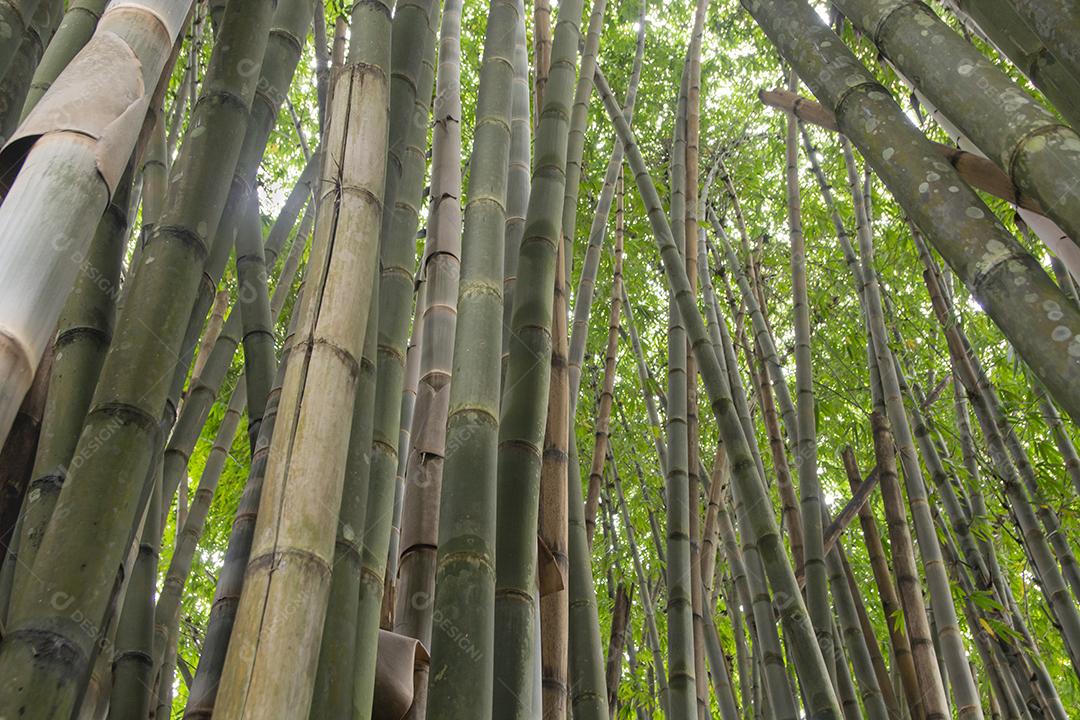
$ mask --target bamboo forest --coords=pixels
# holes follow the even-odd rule
[[[0,720],[1080,720],[1080,2],[1067,0],[0,0]]]

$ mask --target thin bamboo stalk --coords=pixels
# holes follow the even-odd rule
[[[595,428],[595,440],[588,482],[588,489],[584,509],[587,534],[591,547],[595,531],[596,516],[610,432],[610,421],[616,372],[616,359],[620,326],[621,300],[624,294],[622,278],[624,221],[623,210],[622,176],[620,171],[617,187],[613,274],[602,387]]]
[[[576,408],[581,382],[581,367],[585,352],[589,317],[594,296],[596,275],[607,224],[615,192],[616,183],[622,172],[623,147],[616,139],[613,144],[600,195],[598,199],[591,224],[582,267],[574,295],[574,303],[569,352],[570,396],[572,406]],[[627,88],[623,112],[631,123],[640,78],[645,44],[647,0],[640,0],[637,41],[634,60]]]
[[[583,503],[581,499],[581,471],[578,457],[575,432],[569,432],[568,469],[569,579],[569,619],[570,635],[569,650],[570,708],[572,718],[586,720],[606,720],[609,716],[606,689],[605,670],[591,558],[584,522]],[[569,5],[564,1],[561,11]],[[552,86],[551,94],[557,92]]]

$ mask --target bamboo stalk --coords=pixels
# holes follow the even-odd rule
[[[480,720],[492,718],[493,667],[492,662],[495,586],[496,484],[500,386],[491,380],[499,375],[503,309],[501,294],[504,272],[507,185],[511,140],[511,105],[502,88],[513,88],[515,72],[515,47],[524,11],[520,0],[491,0],[487,23],[476,110],[477,121],[464,217],[457,321],[446,432],[446,452],[440,501],[438,547],[433,615],[444,619],[433,627],[427,715],[434,720],[449,720],[466,708]]]
[[[566,138],[570,128],[570,105],[575,82],[583,0],[563,0],[553,38],[551,67],[536,137],[533,179],[520,254],[510,331],[511,341],[499,426],[497,516],[493,712],[501,718],[523,717],[529,711],[524,699],[529,699],[536,620],[532,596],[535,587],[540,466],[550,373],[552,305],[559,219],[565,191],[568,152]],[[604,0],[596,0],[593,8],[602,14]]]
[[[359,360],[368,315],[355,309],[370,307],[376,263],[376,232],[382,216],[389,114],[389,7],[379,2],[355,6],[349,65],[335,78],[327,141],[327,151],[310,275],[316,281],[302,309],[297,344],[286,371],[279,407],[282,421],[275,429],[247,573],[222,674],[217,711],[227,717],[307,717],[312,695],[322,625],[326,612],[335,528],[325,517],[335,517],[340,508],[348,444],[348,429],[338,419],[352,415]],[[277,663],[287,656],[295,671],[282,683]],[[286,621],[264,622],[280,616]]]
[[[432,147],[432,175],[427,240],[421,274],[425,279],[423,308],[418,302],[417,321],[422,323],[420,375],[407,462],[400,563],[400,591],[394,617],[394,631],[414,637],[430,647],[432,631],[432,613],[438,541],[438,509],[446,451],[445,423],[448,415],[459,286],[461,247],[461,149],[460,44],[461,2],[451,0],[443,4]],[[422,720],[426,714],[427,668],[418,669],[414,680],[416,695],[409,717]]]
[[[114,2],[80,61],[68,67],[49,101],[25,121],[15,138],[36,136],[31,146],[4,157],[10,188],[0,209],[0,227],[5,229],[4,275],[0,275],[4,313],[0,323],[0,374],[7,379],[0,390],[0,437],[5,437],[54,329],[68,290],[73,286],[79,264],[75,258],[85,255],[97,218],[115,191],[137,139],[139,115],[144,114],[158,77],[168,60],[174,39],[187,12],[187,3],[165,3],[160,0]],[[107,86],[93,85],[94,98],[108,97],[110,101],[79,133],[69,130],[55,118],[66,117],[70,101],[77,105],[91,86],[80,79],[87,73],[107,75]],[[133,119],[115,136],[106,127],[125,112]],[[9,16],[8,28],[20,28],[14,37],[21,38],[22,21]],[[8,48],[14,51],[13,42],[0,44],[0,65]],[[108,137],[108,147],[98,159],[96,148]],[[28,266],[39,269],[32,274],[21,271]],[[42,237],[55,238],[55,242],[40,243]]]
[[[606,455],[610,434],[610,422],[616,371],[616,358],[620,325],[621,300],[624,293],[622,278],[623,252],[623,205],[622,176],[620,171],[617,187],[616,218],[613,273],[607,338],[605,353],[603,381],[595,428],[595,439],[584,511],[588,538],[591,547],[595,531],[596,516]]]
[[[569,352],[570,396],[572,407],[576,407],[580,389],[582,362],[584,358],[587,335],[588,321],[594,296],[596,275],[600,260],[601,250],[614,197],[616,183],[622,172],[623,149],[621,143],[616,140],[613,144],[601,191],[592,219],[584,258],[578,282],[574,294],[574,303]],[[631,123],[641,73],[645,44],[647,0],[640,0],[637,41],[634,60],[627,88],[623,111]]]

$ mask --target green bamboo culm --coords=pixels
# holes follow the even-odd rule
[[[440,4],[434,0],[403,0],[396,4],[393,25],[389,147],[384,211],[380,236],[380,266],[376,377],[370,475],[366,496],[361,563],[361,578],[357,625],[356,683],[354,687],[354,717],[368,717],[374,687],[377,640],[394,500],[405,354],[413,305],[411,300],[416,261],[416,233],[426,174],[426,147],[435,73],[434,61]]]
[[[1080,10],[1070,0],[1008,0],[1019,15],[1039,37],[1053,55],[1066,69],[1072,78],[1080,80]]]
[[[444,619],[433,626],[427,717],[439,720],[456,720],[464,707],[479,720],[492,718],[495,579],[496,492],[500,388],[492,379],[500,376],[507,190],[511,147],[511,118],[517,38],[524,15],[522,0],[492,0],[489,8],[477,98],[474,142],[464,216],[456,330],[446,434],[446,451],[440,500],[438,547],[433,615]],[[544,304],[550,308],[550,292]]]
[[[1058,60],[1022,18],[1010,0],[943,0],[943,5],[953,12],[970,31],[984,39],[1000,53],[1013,62],[1044,95],[1074,128],[1080,127],[1080,78],[1075,77]]]
[[[14,62],[18,49],[31,22],[41,2],[48,2],[48,0],[4,0],[0,5],[0,22],[6,30],[3,40],[0,44],[0,78],[6,77]]]
[[[747,529],[755,536],[793,656],[796,668],[806,699],[808,713],[818,718],[840,718],[840,710],[825,661],[814,637],[794,572],[779,534],[764,487],[758,477],[755,464],[739,419],[733,407],[731,393],[692,295],[682,259],[672,239],[672,233],[633,133],[627,124],[602,74],[597,72],[596,81],[608,112],[623,143],[661,253],[665,273],[679,308],[721,435],[728,446],[734,483],[745,496]]]
[[[604,183],[593,213],[585,255],[574,295],[573,317],[568,352],[571,408],[576,406],[580,389],[581,366],[584,359],[587,336],[588,321],[594,297],[597,270],[599,266],[602,248],[614,196],[615,186],[623,165],[623,148],[618,140],[614,138],[610,157],[604,177]],[[638,30],[634,60],[624,102],[623,112],[631,123],[640,79],[645,45],[647,0],[641,0],[638,17]]]
[[[572,717],[582,720],[603,720],[609,716],[606,687],[605,669],[592,567],[591,549],[586,530],[581,490],[581,468],[577,450],[576,434],[572,427],[568,435],[568,529],[569,571],[568,583],[570,636],[568,658],[568,677],[570,684],[570,708]]]
[[[421,272],[424,282],[422,302],[418,296],[415,324],[420,325],[420,351],[416,402],[412,418],[403,503],[399,584],[394,615],[394,631],[417,639],[430,647],[438,536],[438,512],[446,447],[445,430],[450,391],[461,258],[461,142],[460,43],[462,3],[458,0],[447,0],[442,7],[432,149],[431,196],[427,235]],[[409,717],[418,720],[426,718],[427,667],[417,669],[414,680],[414,701]],[[524,92],[527,104],[527,86],[515,76],[515,93]],[[520,35],[518,53],[524,53],[524,37]],[[527,133],[527,111],[524,118]]]
[[[971,141],[1004,169],[1017,189],[1038,201],[1047,215],[1058,223],[1075,244],[1080,241],[1080,136],[1043,107],[964,38],[950,28],[919,0],[836,0],[836,6],[873,40],[880,51],[927,97],[931,104],[948,116]],[[1054,0],[1034,0],[1033,4],[1043,3],[1065,5]],[[1080,60],[1080,38],[1077,45]]]
[[[559,221],[564,200],[570,108],[576,77],[583,0],[570,0],[561,4],[553,38],[551,66],[536,137],[532,186],[520,252],[512,315],[506,386],[500,414],[498,455],[497,536],[493,709],[498,718],[527,717],[530,709],[527,699],[532,695],[536,613],[533,598],[535,590],[539,484],[550,372],[552,305]]]
[[[48,44],[35,70],[21,110],[20,121],[25,118],[51,86],[53,81],[90,39],[103,13],[108,0],[76,0],[69,4],[65,13],[51,40]]]
[[[191,134],[175,165],[170,197],[143,253],[156,261],[142,264],[133,275],[117,325],[116,341],[110,346],[78,446],[101,445],[70,473],[42,541],[33,571],[40,584],[17,589],[11,617],[14,630],[0,647],[0,663],[5,681],[0,687],[0,713],[13,713],[26,706],[30,717],[50,717],[71,712],[92,662],[95,639],[73,622],[73,608],[102,626],[110,603],[116,570],[129,546],[150,494],[150,484],[161,438],[157,429],[168,388],[161,380],[171,374],[198,283],[197,271],[220,217],[224,196],[234,169],[255,88],[255,79],[241,69],[261,64],[274,3],[238,2],[231,4],[221,31],[223,40],[215,49],[191,127],[211,130]],[[26,659],[42,641],[69,646],[73,652],[31,663]]]
[[[38,5],[15,56],[11,69],[0,83],[0,144],[10,136],[20,122],[23,104],[28,92],[37,67],[64,13],[64,0],[46,0]]]

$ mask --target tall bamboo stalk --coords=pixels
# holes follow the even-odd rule
[[[567,578],[569,570],[568,502],[578,502],[577,495],[568,495],[568,446],[572,417],[569,404],[567,369],[567,304],[563,271],[564,258],[561,245],[557,250],[557,265],[554,282],[551,370],[541,469],[539,499],[538,536],[551,553],[561,575]],[[567,718],[568,679],[567,675],[569,628],[568,587],[539,597],[540,613],[537,629],[541,654],[540,673],[543,717],[555,720]]]
[[[64,4],[62,0],[48,0],[40,2],[19,45],[10,70],[0,82],[0,141],[6,140],[16,128],[20,120],[23,104],[29,90],[33,76],[44,52],[59,24],[64,13]]]
[[[806,610],[801,598],[794,572],[783,548],[763,485],[759,480],[741,423],[733,410],[731,396],[722,367],[713,353],[706,329],[689,289],[689,284],[657,195],[632,131],[626,123],[602,74],[598,70],[596,80],[607,110],[625,147],[663,259],[664,270],[688,331],[689,337],[721,435],[729,448],[735,485],[746,496],[743,504],[749,537],[753,537],[761,548],[764,566],[778,599],[781,617],[793,648],[796,665],[807,697],[810,712],[822,717],[839,717],[840,711],[832,689],[826,664],[807,624]]]
[[[808,613],[822,649],[830,647],[833,633],[822,525],[823,507],[817,460],[817,442],[811,344],[811,330],[806,263],[806,250],[802,224],[798,166],[799,160],[799,124],[794,114],[788,114],[785,148],[787,201],[791,264],[796,365],[797,429],[794,457],[798,475],[803,534],[804,567]],[[797,91],[799,76],[792,70],[789,79],[789,90]],[[836,601],[840,606],[842,597],[836,597]]]
[[[665,503],[667,510],[666,564],[667,600],[668,701],[666,710],[669,717],[685,720],[697,717],[691,575],[690,516],[696,509],[696,502],[691,504],[689,465],[687,340],[683,320],[673,298],[669,295],[667,337],[668,367],[666,418],[668,463],[665,475]],[[686,128],[688,68],[684,68],[678,97],[670,166],[670,226],[674,244],[680,255],[685,252],[686,184]]]
[[[151,689],[154,685],[154,667],[150,654],[153,644],[153,622],[154,600],[161,535],[161,479],[159,466],[155,472],[154,487],[147,507],[136,559],[132,569],[132,576],[128,583],[117,629],[115,653],[112,659],[112,683],[108,720],[144,720],[151,706]]]
[[[546,416],[550,370],[552,308],[558,227],[565,189],[570,106],[576,75],[583,0],[564,0],[560,8],[553,39],[551,68],[536,136],[533,179],[520,254],[510,331],[511,341],[499,426],[495,625],[493,708],[499,718],[523,717],[528,708],[521,700],[530,696],[536,618],[532,596],[535,587],[539,489],[544,421]],[[596,4],[602,11],[604,0],[596,0]]]
[[[426,172],[426,144],[435,74],[434,59],[440,3],[430,0],[399,2],[395,8],[391,87],[391,120],[385,206],[380,237],[380,259],[378,349],[370,478],[366,493],[357,630],[357,676],[353,699],[354,711],[367,718],[373,694],[379,621],[387,559],[398,454],[398,437],[405,353],[412,310],[411,300],[416,260],[416,235]]]
[[[544,91],[547,84],[551,61],[552,38],[551,29],[551,5],[550,0],[534,0],[533,6],[534,80],[534,125],[539,126],[544,97]]]
[[[139,134],[139,124],[191,3],[156,0],[125,0],[113,3],[78,62],[68,66],[47,101],[23,123],[14,138],[33,138],[32,145],[0,158],[8,173],[9,189],[0,210],[0,228],[4,228],[5,240],[1,279],[4,332],[0,333],[0,367],[5,381],[0,390],[0,437],[5,437],[54,329],[68,290],[73,286],[79,266],[76,258],[85,254],[101,211],[115,192]],[[76,132],[55,120],[77,113],[78,103],[99,101],[106,100],[100,111]],[[16,40],[0,44],[0,63],[22,35],[22,21],[11,15],[6,25],[14,30]],[[85,74],[107,78],[106,85],[91,85],[82,81]],[[110,123],[126,113],[129,121],[110,127]],[[20,271],[29,265],[38,269],[34,274]],[[40,243],[40,237],[56,238],[54,243]],[[96,148],[107,141],[100,158]],[[11,9],[16,6],[7,2],[0,10]]]
[[[280,399],[281,424],[276,425],[249,563],[221,680],[217,711],[227,717],[307,717],[312,695],[321,629],[326,611],[335,528],[325,517],[336,517],[341,503],[349,428],[338,420],[352,415],[360,354],[376,264],[376,236],[383,212],[389,109],[390,9],[380,1],[354,7],[350,62],[335,78],[326,144],[327,151],[310,275],[315,280],[301,310],[297,347],[290,357]],[[279,682],[278,661],[287,656],[295,670],[286,682]],[[287,558],[303,558],[303,562],[283,562]],[[264,622],[281,616],[287,621]]]
[[[496,483],[500,388],[492,379],[499,376],[503,309],[501,294],[504,272],[507,183],[511,138],[511,105],[505,93],[513,87],[515,72],[515,45],[524,12],[521,0],[492,0],[488,16],[476,109],[475,149],[470,161],[468,201],[465,207],[458,305],[441,495],[435,593],[433,614],[445,619],[433,627],[427,717],[450,720],[465,706],[480,720],[491,719],[493,627],[495,588]]]
[[[531,175],[532,119],[530,115],[529,55],[526,43],[524,21],[518,27],[514,57],[514,74],[512,96],[510,165],[508,171],[506,209],[503,296],[503,323],[500,386],[504,383],[509,353],[511,315],[513,308],[513,293],[517,277],[517,266],[531,186]],[[534,7],[540,10],[540,3],[534,3]]]
[[[294,303],[294,311],[290,319],[290,331],[285,338],[274,387],[269,395],[260,437],[253,453],[247,478],[230,531],[226,550],[211,606],[198,665],[189,689],[188,702],[184,712],[185,720],[208,720],[213,713],[222,670],[234,625],[253,538],[277,411],[289,356],[296,338],[296,328],[303,306],[301,286]],[[306,221],[306,217],[296,242],[304,245],[311,227]]]
[[[438,508],[446,450],[446,420],[448,416],[461,261],[461,135],[460,58],[461,2],[450,0],[443,5],[440,33],[433,128],[431,197],[425,253],[421,271],[425,284],[423,308],[418,303],[417,322],[422,322],[420,373],[407,465],[404,497],[399,591],[394,618],[394,631],[416,638],[430,647],[438,538]],[[421,720],[426,716],[427,668],[417,670],[414,682],[416,696],[409,717]]]

